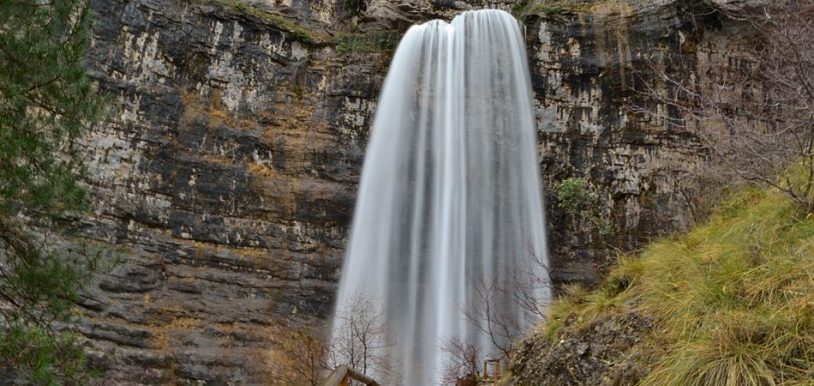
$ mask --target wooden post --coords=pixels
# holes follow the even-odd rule
[[[498,382],[500,375],[500,360],[494,359],[484,360],[484,367],[482,379],[485,384],[490,384],[494,385]],[[493,374],[489,375],[489,366],[490,362],[494,364],[494,369]]]

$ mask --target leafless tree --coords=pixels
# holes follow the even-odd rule
[[[357,293],[346,303],[339,308],[334,319],[333,335],[330,344],[330,355],[329,362],[333,368],[344,364],[366,375],[372,375],[379,380],[387,379],[392,372],[394,366],[387,353],[387,348],[393,344],[387,340],[384,309],[365,294]]]
[[[735,50],[737,54],[727,59],[698,64],[703,73],[699,77],[678,75],[670,69],[686,67],[687,56],[666,56],[655,59],[651,67],[657,76],[645,83],[642,92],[655,105],[634,107],[634,111],[657,118],[659,124],[693,130],[718,160],[720,168],[748,182],[770,186],[783,192],[806,212],[814,211],[814,37],[814,0],[784,0],[762,8],[737,11],[716,10],[718,14],[730,22],[744,27],[743,40],[748,43]]]
[[[550,273],[550,267],[546,258],[545,252],[534,247],[531,242],[527,240],[525,256],[525,269],[521,271],[515,271],[508,287],[503,292],[511,295],[513,301],[529,318],[527,323],[537,323],[546,318],[546,312],[553,289]],[[528,324],[523,328],[529,328]]]
[[[307,385],[318,386],[332,370],[341,365],[345,365],[361,373],[374,376],[378,380],[385,380],[390,375],[393,365],[388,360],[387,349],[389,345],[385,336],[384,310],[362,292],[354,296],[337,311],[335,321],[330,339],[323,339],[328,328],[293,322],[283,330],[279,341],[286,358],[276,359],[281,368],[279,380],[284,385]]]
[[[320,386],[329,369],[328,362],[328,345],[317,327],[308,325],[289,326],[284,329],[280,342],[286,357],[282,364],[282,368],[280,379],[285,385],[303,385]]]
[[[488,337],[492,352],[483,352],[472,349],[478,346],[469,347],[468,342],[450,341],[445,348],[451,360],[457,363],[447,363],[447,369],[468,369],[473,361],[472,355],[479,357],[474,362],[481,363],[487,359],[508,361],[513,353],[515,343],[533,326],[545,319],[547,304],[550,299],[551,287],[549,268],[544,256],[528,243],[525,255],[519,258],[525,259],[524,269],[516,271],[506,280],[481,277],[469,279],[476,283],[474,297],[463,309],[466,320]],[[446,373],[456,374],[453,370]]]
[[[476,282],[474,299],[466,306],[463,311],[466,318],[469,322],[489,338],[492,348],[503,358],[510,358],[514,342],[521,330],[521,319],[514,313],[514,309],[506,301],[506,292],[510,290],[496,281],[480,280]]]
[[[443,385],[470,386],[477,386],[480,381],[479,370],[484,357],[476,345],[469,343],[457,338],[446,340],[442,346],[442,351],[446,353],[448,357],[444,367],[441,380]]]

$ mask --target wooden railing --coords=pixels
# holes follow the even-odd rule
[[[335,369],[322,385],[325,386],[348,386],[351,380],[357,381],[369,386],[380,386],[376,381],[369,377],[352,369],[345,365],[341,365]],[[497,385],[500,379],[501,371],[500,364],[500,360],[494,359],[484,360],[483,372],[481,382],[484,385]],[[491,366],[491,371],[489,371]]]
[[[348,386],[351,380],[357,381],[369,386],[380,386],[376,381],[369,377],[352,369],[345,365],[341,365],[335,369],[333,373],[329,376],[323,384],[323,386]]]

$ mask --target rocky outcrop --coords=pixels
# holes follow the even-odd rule
[[[565,334],[553,341],[542,332],[535,334],[520,343],[510,365],[512,379],[517,386],[533,386],[537,385],[558,386],[598,385],[609,386],[633,386],[646,376],[649,370],[645,352],[637,349],[637,345],[645,341],[653,326],[651,320],[634,311],[629,311],[597,320],[581,329]]]
[[[317,1],[161,0],[93,0],[97,29],[87,66],[115,107],[109,123],[89,134],[87,144],[94,212],[76,222],[75,233],[117,246],[122,263],[98,278],[83,305],[84,321],[81,332],[88,337],[95,364],[104,369],[103,384],[268,384],[276,381],[277,330],[283,320],[323,320],[331,310],[371,119],[395,38],[409,23],[491,4],[468,2]],[[615,231],[610,238],[558,209],[554,195],[547,193],[554,280],[595,282],[613,248],[629,249],[652,237],[687,226],[689,210],[680,191],[683,174],[705,158],[701,143],[689,132],[664,129],[629,113],[624,104],[633,98],[648,56],[660,46],[692,59],[704,57],[726,60],[725,41],[710,21],[692,18],[681,2],[602,2],[579,12],[539,10],[525,18],[538,116],[541,165],[547,187],[568,176],[586,177],[600,194],[604,215],[611,218]],[[692,65],[678,71],[698,72]],[[512,8],[508,0],[498,6]]]

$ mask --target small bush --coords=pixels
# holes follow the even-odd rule
[[[589,211],[597,205],[598,199],[596,193],[592,191],[587,180],[580,178],[567,178],[556,185],[555,191],[559,200],[558,206],[570,214],[580,214],[585,211]]]
[[[588,181],[582,178],[568,178],[553,186],[558,200],[558,207],[567,214],[576,218],[582,218],[588,220],[598,231],[602,235],[610,235],[613,231],[613,227],[610,219],[601,214],[598,194],[593,190]]]

